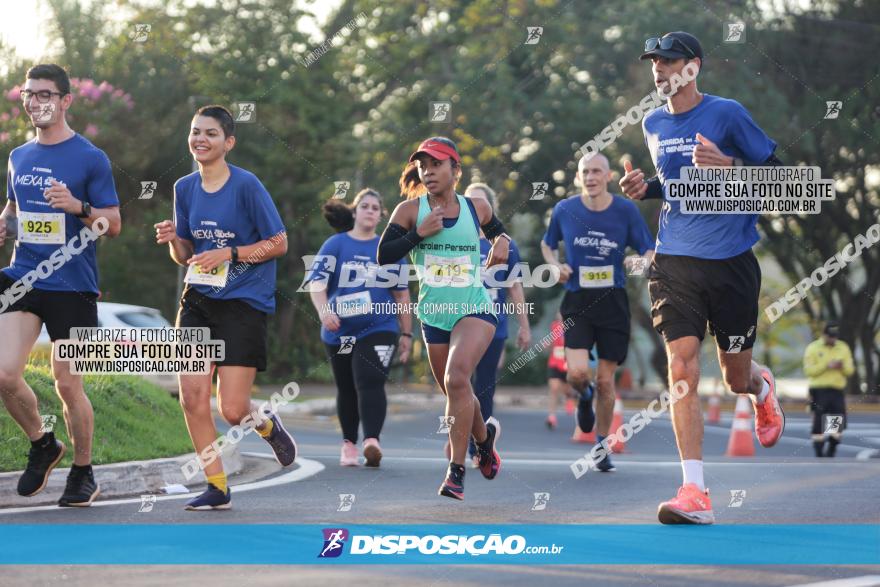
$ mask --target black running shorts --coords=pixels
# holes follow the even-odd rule
[[[53,342],[59,339],[68,339],[72,328],[98,327],[97,304],[98,295],[92,292],[56,291],[33,289],[0,313],[7,313],[19,311],[31,313],[39,317],[46,326],[50,338]],[[0,272],[0,296],[16,282],[4,273]]]
[[[597,288],[574,291],[566,291],[560,306],[560,312],[566,326],[571,320],[571,325],[566,327],[564,338],[565,347],[571,349],[582,349],[589,350],[596,344],[599,358],[615,362],[619,364],[623,363],[627,355],[630,335],[630,313],[627,294],[624,288]]]
[[[267,314],[256,309],[244,301],[235,299],[227,300],[214,299],[204,295],[192,288],[187,287],[181,299],[176,323],[176,327],[209,327],[212,340],[223,340],[225,344],[225,359],[215,364],[219,366],[233,366],[254,367],[259,371],[265,371],[267,362]]]
[[[834,430],[839,433],[844,431],[846,427],[846,411],[845,390],[830,388],[809,388],[809,396],[811,401],[810,406],[811,411],[814,412],[812,431],[813,435],[823,434],[828,427],[829,423],[826,417],[843,416],[842,421]]]
[[[703,340],[707,325],[719,348],[726,352],[735,353],[752,348],[756,338],[761,272],[758,262],[750,249],[729,259],[714,260],[685,256],[655,254],[649,273],[649,289],[652,306],[653,325],[667,343],[686,336],[695,336]]]

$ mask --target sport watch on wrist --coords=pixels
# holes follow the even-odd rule
[[[77,218],[87,218],[91,216],[92,209],[89,203],[86,202],[82,202],[82,209],[81,213],[77,215]]]

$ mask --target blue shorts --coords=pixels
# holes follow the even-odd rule
[[[421,328],[422,328],[423,338],[426,344],[449,344],[451,337],[451,331],[435,327],[422,323]],[[463,317],[474,317],[485,321],[497,327],[498,321],[497,317],[493,314],[489,313],[475,313]]]

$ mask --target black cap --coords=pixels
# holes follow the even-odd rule
[[[662,49],[658,46],[652,50],[648,50],[640,56],[641,60],[648,59],[655,55],[672,59],[677,59],[681,58],[690,59],[697,57],[703,60],[703,54],[701,45],[698,39],[694,36],[686,32],[680,31],[667,33],[660,39],[672,38],[677,41],[668,49]]]
[[[824,330],[824,334],[832,337],[839,338],[839,324],[835,321],[830,321],[826,323]]]

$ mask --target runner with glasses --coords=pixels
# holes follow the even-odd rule
[[[97,327],[98,276],[95,241],[101,234],[114,238],[122,231],[119,204],[109,159],[103,152],[68,126],[66,116],[73,103],[68,73],[56,64],[43,64],[30,68],[21,96],[25,111],[36,130],[36,138],[10,152],[7,179],[7,203],[0,217],[0,247],[5,242],[7,221],[17,229],[15,249],[10,266],[0,272],[0,332],[4,338],[0,348],[0,395],[7,410],[31,442],[26,469],[19,480],[17,490],[21,496],[34,496],[45,488],[51,472],[65,454],[66,448],[49,430],[44,433],[37,398],[22,376],[30,353],[44,323],[53,345],[70,337],[71,328]],[[90,465],[95,415],[84,389],[81,375],[70,374],[70,363],[52,359],[52,367],[55,389],[61,401],[67,431],[74,448],[73,462],[59,506],[89,506],[100,492]],[[46,276],[43,267],[58,266]],[[90,229],[95,238],[84,237]]]

